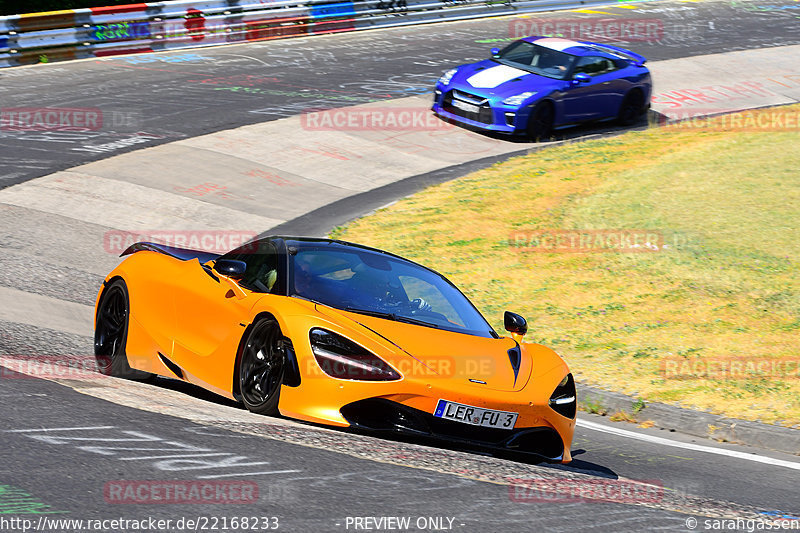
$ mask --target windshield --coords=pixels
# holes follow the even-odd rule
[[[493,338],[493,330],[465,296],[438,274],[413,263],[372,251],[325,246],[302,246],[291,258],[290,264],[292,281],[291,295],[305,298],[337,309],[452,331]]]
[[[571,67],[575,60],[576,56],[534,44],[524,41],[517,41],[508,46],[493,57],[495,61],[547,77],[557,79],[566,79]]]

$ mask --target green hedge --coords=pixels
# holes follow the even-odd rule
[[[138,3],[137,0],[0,0],[0,15],[8,15],[46,11],[50,11],[91,7],[99,7],[113,5],[120,5]]]

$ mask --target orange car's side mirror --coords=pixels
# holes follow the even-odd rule
[[[509,311],[504,312],[504,325],[506,330],[511,333],[515,338],[519,337],[520,338],[526,334],[528,328],[526,319],[520,315]]]
[[[238,280],[244,276],[247,266],[245,262],[236,260],[224,259],[218,259],[215,263],[213,268],[218,273],[231,279]]]

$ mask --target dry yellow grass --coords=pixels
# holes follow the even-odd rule
[[[749,377],[736,379],[671,379],[664,375],[661,365],[667,360],[695,362],[717,358],[770,359],[796,365],[800,357],[800,293],[798,289],[800,250],[800,132],[688,131],[661,128],[629,133],[613,138],[552,147],[428,189],[333,232],[336,237],[378,247],[413,259],[444,273],[469,296],[498,330],[502,331],[502,311],[508,308],[529,318],[528,340],[554,347],[568,361],[578,380],[656,401],[680,404],[734,417],[800,427],[800,376],[795,365],[794,376]],[[542,253],[521,251],[508,240],[514,231],[547,229],[646,229],[662,233],[670,247],[653,253]]]

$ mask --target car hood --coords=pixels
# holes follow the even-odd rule
[[[410,357],[414,360],[401,364],[399,369],[407,379],[429,379],[433,376],[460,381],[472,380],[493,390],[512,391],[521,390],[526,384],[532,372],[533,360],[510,337],[488,338],[442,330],[349,312],[325,310],[328,315],[331,311],[345,316],[406,353],[400,357]],[[425,368],[418,371],[420,363]]]
[[[502,64],[492,60],[485,60],[474,64],[461,66],[451,80],[449,87],[462,90],[488,98],[498,97],[504,98],[529,91],[539,92],[542,96],[562,87],[568,82],[562,80],[558,80],[539,75],[517,68]]]

